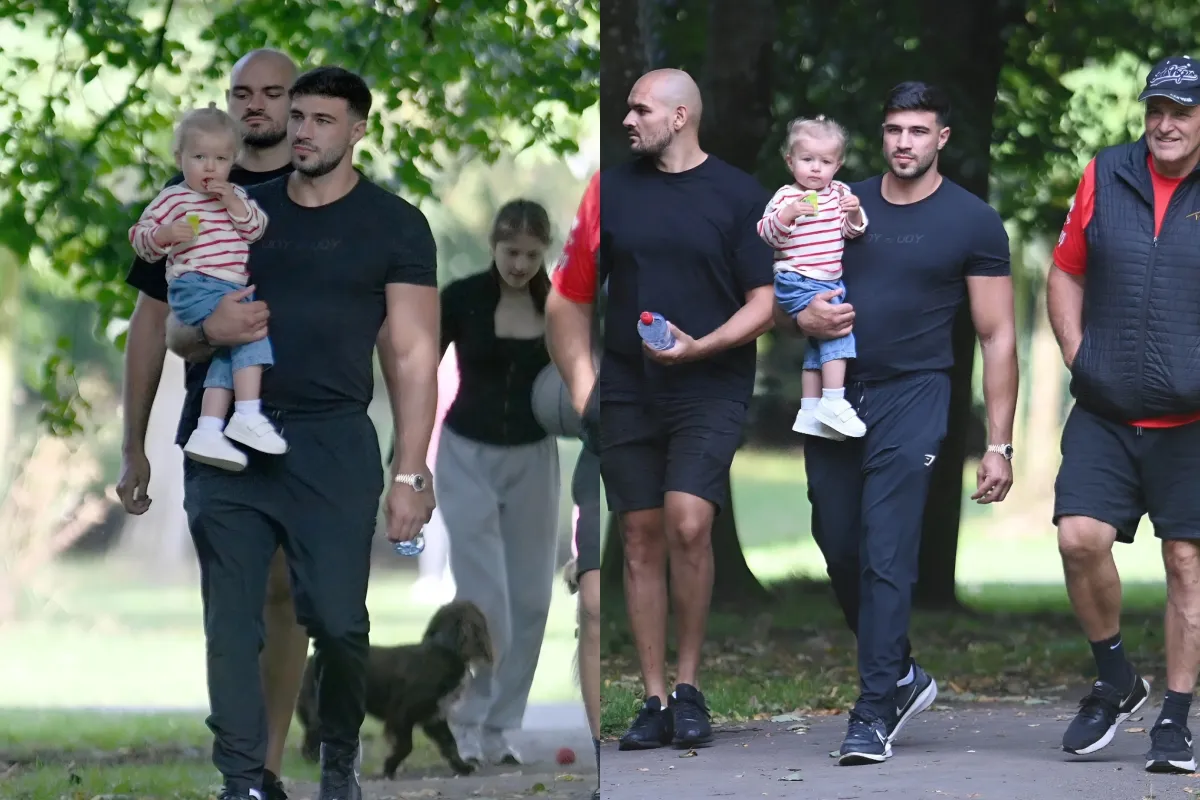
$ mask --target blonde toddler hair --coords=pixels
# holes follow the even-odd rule
[[[195,133],[228,134],[232,140],[235,152],[240,151],[241,141],[241,133],[235,120],[224,111],[218,108],[215,103],[210,103],[208,107],[189,110],[180,120],[175,131],[173,143],[173,153],[179,155],[188,141],[188,137]]]
[[[822,115],[812,118],[806,118],[802,117],[794,119],[788,124],[786,140],[781,152],[785,156],[790,154],[796,141],[803,136],[815,138],[836,138],[839,145],[839,153],[844,155],[847,141],[847,134],[845,130],[839,123]]]

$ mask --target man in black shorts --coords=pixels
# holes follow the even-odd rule
[[[865,437],[838,442],[811,436],[805,440],[805,464],[813,516],[813,534],[825,558],[832,586],[849,627],[857,634],[861,694],[851,714],[838,762],[845,765],[884,762],[904,725],[934,702],[937,683],[913,661],[908,635],[924,511],[931,471],[946,432],[949,409],[953,322],[965,298],[981,343],[989,438],[974,497],[980,503],[1002,502],[1011,484],[1011,438],[1018,384],[1014,311],[1007,236],[999,215],[986,203],[938,173],[938,157],[949,138],[949,101],[938,88],[911,81],[893,88],[884,102],[883,147],[889,171],[851,186],[872,226],[862,238],[847,241],[843,259],[846,303],[830,304],[832,293],[821,296],[795,318],[803,334],[823,339],[837,338],[853,330],[858,346],[857,359],[850,361],[845,393],[868,428]],[[782,319],[779,328],[797,327]]]
[[[576,573],[579,589],[579,638],[578,661],[585,706],[593,738],[599,777],[600,685],[600,467],[597,436],[599,408],[595,389],[594,347],[601,340],[597,302],[603,292],[596,279],[600,221],[599,174],[593,175],[580,205],[561,259],[552,276],[553,289],[546,302],[547,343],[553,360],[569,390],[573,406],[581,416],[583,445],[572,478],[572,499],[578,510],[575,526]],[[593,797],[599,799],[598,787]]]
[[[135,257],[126,281],[140,292],[129,326],[125,354],[123,460],[117,491],[128,514],[141,515],[149,508],[150,465],[144,449],[147,427],[161,377],[166,350],[165,329],[169,313],[165,261],[149,263]],[[288,56],[275,50],[257,50],[243,56],[232,69],[227,97],[228,113],[242,125],[242,153],[230,176],[230,182],[247,188],[291,173],[291,147],[287,140],[288,91],[297,74],[296,66]],[[308,634],[296,621],[285,559],[281,549],[272,563],[264,612],[264,649],[261,657],[268,722],[268,744],[263,783],[264,800],[288,800],[279,776],[284,747],[294,711],[308,649]],[[265,337],[268,313],[262,302],[240,303],[224,300],[205,326],[213,342],[225,345],[239,344]],[[187,399],[176,443],[183,445],[198,414],[208,360],[186,364]],[[172,186],[183,180],[179,173],[167,183]]]
[[[1141,518],[1148,514],[1162,547],[1167,583],[1165,700],[1151,735],[1145,769],[1155,772],[1195,772],[1197,765],[1187,721],[1200,663],[1200,493],[1195,490],[1200,457],[1200,363],[1195,354],[1200,335],[1200,180],[1200,63],[1186,56],[1162,59],[1147,75],[1144,137],[1133,143],[1104,149],[1087,165],[1054,254],[1047,285],[1050,318],[1072,378],[1071,389],[1076,401],[1062,433],[1062,462],[1056,482],[1054,514],[1069,596],[1093,651],[1099,677],[1062,739],[1065,752],[1090,755],[1111,743],[1118,726],[1146,702],[1150,686],[1126,659],[1120,632],[1121,584],[1111,550],[1115,541],[1132,542]]]
[[[635,160],[602,172],[600,271],[609,284],[599,385],[601,470],[611,509],[620,515],[625,554],[626,600],[646,693],[645,703],[619,744],[622,750],[697,744],[711,740],[710,714],[696,682],[710,603],[714,568],[710,535],[714,516],[726,502],[727,474],[739,444],[755,377],[757,337],[771,326],[773,253],[755,231],[769,195],[753,177],[702,151],[698,139],[702,97],[690,76],[677,70],[658,70],[641,77],[632,89],[625,123]],[[636,328],[640,312],[661,313],[673,326],[676,345],[659,353],[643,346]],[[665,669],[668,552],[679,654],[677,686],[667,699]]]
[[[411,539],[429,519],[433,508],[432,481],[424,461],[435,417],[439,334],[435,244],[422,212],[361,176],[352,166],[353,149],[365,131],[372,96],[361,78],[340,68],[321,67],[298,77],[290,91],[289,139],[292,143],[294,174],[247,189],[271,220],[264,237],[251,248],[250,271],[259,296],[271,308],[271,336],[277,363],[264,374],[264,407],[286,430],[290,449],[283,457],[251,454],[248,468],[240,474],[194,464],[186,477],[186,509],[201,563],[215,764],[225,777],[225,800],[243,800],[257,792],[263,769],[265,719],[258,662],[259,620],[269,564],[278,545],[286,551],[298,618],[315,641],[319,715],[322,721],[320,800],[359,800],[361,793],[355,764],[364,714],[369,622],[366,601],[371,545],[384,481],[377,433],[366,412],[373,393],[372,352],[386,317],[388,348],[380,356],[393,362],[398,388],[399,440],[387,495],[388,537],[394,541]],[[201,327],[175,337],[181,355],[193,355],[207,333]]]

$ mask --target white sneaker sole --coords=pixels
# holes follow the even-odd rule
[[[1197,767],[1197,761],[1193,756],[1190,760],[1184,761],[1176,761],[1170,760],[1164,761],[1148,760],[1145,768],[1147,772],[1158,773],[1192,773],[1196,771]]]
[[[838,766],[849,766],[882,763],[893,756],[890,744],[885,744],[885,751],[882,755],[874,753],[866,753],[852,752],[839,755],[838,762]]]
[[[1149,682],[1141,678],[1146,695],[1129,712],[1119,713],[1115,722],[1098,741],[1087,747],[1076,750],[1069,750],[1063,748],[1065,752],[1077,755],[1087,755],[1097,752],[1111,743],[1119,726],[1142,707],[1149,698]]]
[[[860,438],[864,436],[866,431],[865,426],[857,416],[852,418],[852,422],[857,421],[861,429],[857,427],[852,427],[848,424],[829,414],[823,413],[824,410],[819,405],[813,414],[817,420],[845,437],[854,438]]]
[[[797,417],[793,425],[792,430],[797,433],[837,441],[843,441],[846,436],[831,428],[819,422],[814,418],[803,419],[800,414]]]
[[[243,460],[236,460],[215,455],[192,451],[185,448],[184,452],[187,457],[196,462],[233,472],[240,472],[245,470],[247,462]]]
[[[937,698],[938,692],[937,684],[935,679],[931,679],[930,685],[919,695],[914,703],[910,708],[898,721],[896,726],[888,738],[888,743],[892,744],[897,740],[905,725],[917,715],[931,707]]]

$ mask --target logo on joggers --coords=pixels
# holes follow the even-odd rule
[[[927,467],[931,467],[936,459],[936,454],[925,454],[924,459],[924,465]]]

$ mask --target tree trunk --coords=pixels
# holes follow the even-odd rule
[[[1005,54],[1005,27],[1020,21],[1018,4],[998,0],[970,3],[924,0],[919,9],[926,30],[934,31],[923,40],[924,71],[930,81],[953,90],[952,137],[943,155],[941,168],[947,175],[984,200],[988,199],[990,148],[997,85]],[[925,513],[919,562],[920,576],[914,597],[916,603],[925,607],[951,607],[957,605],[955,577],[962,498],[962,484],[972,403],[972,382],[976,336],[965,302],[955,322],[953,336],[954,366],[951,372],[951,403],[947,433],[933,471]],[[945,48],[936,43],[954,43]]]
[[[703,74],[699,76],[703,94],[702,141],[704,148],[730,164],[752,174],[756,171],[764,143],[771,129],[774,86],[774,61],[773,46],[776,33],[774,0],[713,0],[709,5],[708,43]]]
[[[639,22],[640,11],[638,0],[606,0],[601,5],[601,46],[604,56],[601,60],[600,79],[600,124],[601,168],[606,169],[629,158],[629,145],[623,131],[622,121],[627,112],[627,97],[634,83],[647,70]]]

